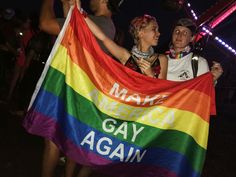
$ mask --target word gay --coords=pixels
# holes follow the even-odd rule
[[[144,129],[144,127],[140,127],[138,128],[136,124],[132,123],[132,131],[128,130],[128,122],[124,122],[117,126],[117,121],[114,119],[105,119],[102,124],[102,129],[106,132],[112,134],[113,136],[100,133],[99,132],[91,131],[86,135],[80,144],[82,145],[80,146],[88,146],[90,150],[95,152],[96,153],[105,157],[116,161],[118,160],[121,162],[141,162],[141,161],[144,156],[146,152],[146,150],[142,149],[141,148],[127,142],[126,141],[121,141],[121,140],[115,137],[119,135],[122,136],[124,140],[125,140],[129,137],[131,137],[130,141],[135,142],[138,137],[138,136]],[[128,133],[132,133],[132,135],[128,136]]]

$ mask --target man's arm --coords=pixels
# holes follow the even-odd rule
[[[55,16],[54,10],[53,8],[54,0],[43,0],[43,1],[40,14],[40,28],[41,30],[53,35],[58,35],[60,31],[60,26]]]
[[[63,8],[63,11],[64,17],[67,17],[67,15],[69,11],[71,6],[74,5],[75,1],[73,0],[61,0]]]

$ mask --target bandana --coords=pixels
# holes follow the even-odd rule
[[[180,59],[187,55],[192,51],[190,46],[186,46],[185,49],[177,54],[176,53],[172,45],[167,53],[171,59]]]

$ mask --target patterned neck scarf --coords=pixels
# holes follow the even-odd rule
[[[178,53],[176,53],[173,47],[174,46],[170,46],[170,48],[168,52],[167,53],[171,59],[180,59],[187,55],[192,51],[190,46],[186,46],[184,50]]]
[[[151,47],[148,52],[143,52],[138,49],[136,45],[134,46],[133,47],[131,51],[132,55],[133,55],[137,58],[141,58],[146,59],[151,57],[154,53],[154,49]]]

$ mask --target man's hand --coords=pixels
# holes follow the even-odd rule
[[[221,65],[220,64],[220,63],[213,61],[213,64],[211,68],[211,72],[213,76],[213,80],[215,81],[222,75],[223,71],[223,69]]]

